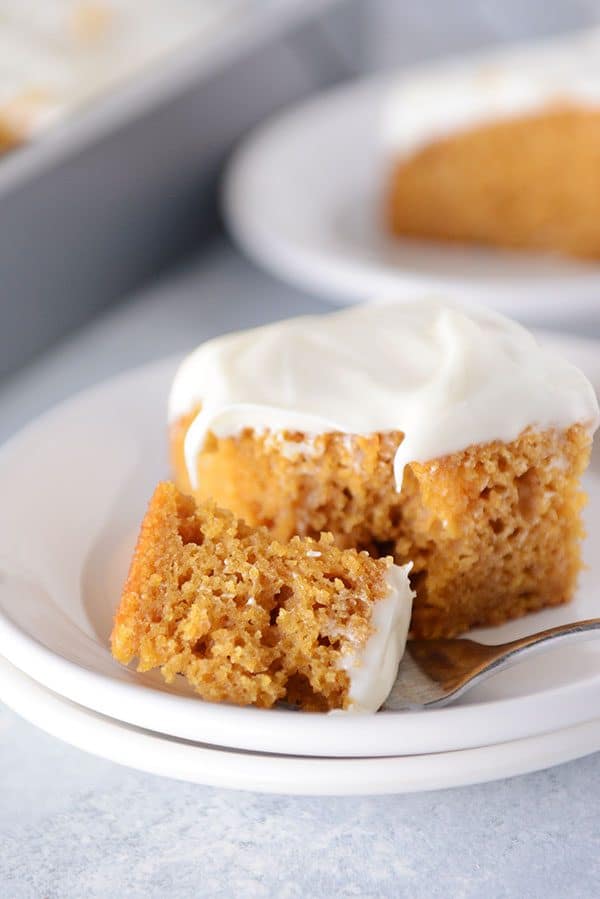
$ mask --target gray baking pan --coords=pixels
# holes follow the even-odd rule
[[[323,41],[323,26],[336,31],[336,16],[346,16],[350,5],[324,0],[251,1],[208,45],[195,48],[193,44],[61,124],[28,145],[0,159],[0,378],[43,348],[195,248],[216,225],[215,181],[226,155],[238,137],[268,113],[344,75],[338,58],[314,55],[315,42]]]

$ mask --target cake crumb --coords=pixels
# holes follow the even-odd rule
[[[143,522],[131,567],[114,623],[111,639],[113,656],[125,665],[137,658],[139,672],[159,668],[168,683],[182,674],[203,699],[269,707],[280,700],[311,712],[350,707],[351,674],[343,664],[349,653],[365,646],[374,632],[372,617],[376,603],[389,597],[389,559],[376,559],[355,550],[338,548],[330,534],[321,534],[318,540],[294,537],[287,543],[276,541],[265,528],[254,528],[209,501],[198,504],[167,481],[157,487]]]

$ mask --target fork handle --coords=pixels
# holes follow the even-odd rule
[[[561,642],[573,642],[586,639],[594,631],[600,630],[600,618],[592,618],[550,628],[509,642],[498,646],[499,655],[503,655],[508,651],[508,659],[513,652],[522,651],[530,647],[544,647],[557,638],[561,637]]]
[[[568,643],[592,638],[600,629],[600,617],[557,626],[504,643],[494,645],[484,644],[468,639],[439,639],[432,641],[419,640],[407,642],[408,653],[428,680],[427,687],[430,695],[420,697],[420,706],[430,708],[445,705],[456,699],[469,689],[495,674],[514,666],[529,657],[543,651],[557,641]],[[433,643],[436,647],[432,653]]]

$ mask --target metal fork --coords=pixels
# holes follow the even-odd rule
[[[555,627],[499,645],[485,645],[469,639],[456,639],[408,640],[393,689],[384,705],[384,709],[399,710],[440,707],[451,703],[471,688],[497,673],[549,648],[564,644],[591,639],[600,628],[600,617]]]

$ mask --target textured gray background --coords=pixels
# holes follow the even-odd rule
[[[554,34],[599,23],[600,17],[600,3],[596,0],[420,0],[414,3],[401,0],[365,0],[357,5],[362,10],[365,57],[361,65],[367,68],[384,68],[457,53],[489,44],[522,40]]]
[[[332,897],[410,897],[414,899],[592,899],[600,893],[600,833],[597,807],[600,785],[600,761],[598,756],[526,777],[453,791],[393,797],[361,798],[324,798],[270,797],[198,787],[131,772],[65,747],[9,714],[0,714],[0,761],[3,773],[0,832],[4,834],[2,896],[12,899],[118,899],[221,897],[268,899],[326,899]]]

